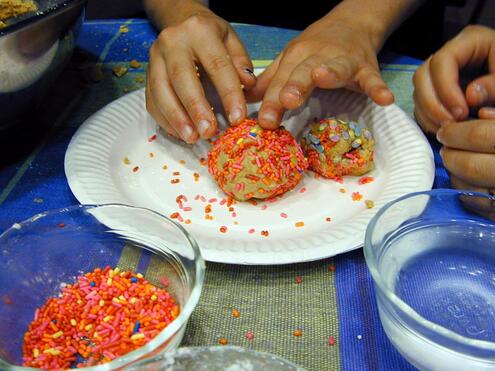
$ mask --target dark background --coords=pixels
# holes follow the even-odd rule
[[[495,26],[495,1],[485,0],[427,0],[424,5],[395,32],[386,45],[385,49],[422,59],[426,58],[442,45],[446,41],[455,35],[467,24],[475,23]],[[268,6],[269,0],[251,0],[244,3],[228,0],[209,0],[210,7],[219,15],[229,21],[282,27],[301,30],[325,14],[331,7],[329,0],[306,0],[302,2],[274,1]],[[118,18],[145,17],[140,0],[89,0],[87,19],[106,18]],[[268,7],[281,9],[277,12],[271,10],[259,11]]]

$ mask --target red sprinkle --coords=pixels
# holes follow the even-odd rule
[[[64,228],[65,227],[65,223],[59,223],[58,226],[60,228]]]
[[[148,138],[148,142],[152,142],[156,140],[157,136],[155,133],[153,136],[152,134],[152,136]]]
[[[329,271],[334,272],[336,269],[334,264],[332,262],[329,266]]]
[[[306,188],[304,187],[303,186],[300,190],[300,193],[302,193],[306,192]]]
[[[220,230],[221,233],[226,233],[227,231],[227,227],[225,226],[221,226],[219,230]]]
[[[267,237],[269,236],[269,232],[265,230],[262,230],[261,232],[261,236]]]
[[[132,170],[134,173],[138,172],[139,168],[139,166],[135,166]]]
[[[282,218],[286,218],[289,216],[285,213],[281,213],[280,215]]]
[[[255,229],[253,228],[252,228],[248,230],[248,233],[251,234],[255,233]]]
[[[365,176],[363,177],[358,180],[358,184],[361,185],[367,184],[373,182],[374,180],[374,178],[370,176]]]
[[[327,222],[331,222],[332,219],[330,217],[326,217],[325,221]]]
[[[180,182],[180,179],[172,179],[171,182],[171,184],[176,184]]]
[[[302,283],[302,277],[300,276],[296,276],[295,279],[295,283],[298,284]]]
[[[329,343],[330,346],[334,346],[336,343],[335,337],[334,336],[330,336],[329,339],[328,343]]]

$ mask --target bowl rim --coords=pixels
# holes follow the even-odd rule
[[[117,203],[110,203],[106,204],[80,204],[62,208],[49,210],[36,214],[31,217],[20,222],[15,223],[0,234],[0,241],[8,234],[19,229],[19,226],[32,223],[47,216],[72,212],[84,209],[85,210],[106,207],[115,207],[146,211],[162,218],[177,229],[186,238],[194,252],[194,258],[196,273],[194,279],[194,285],[189,298],[184,307],[182,307],[178,317],[168,325],[154,338],[149,342],[133,351],[125,354],[115,359],[110,362],[99,365],[81,368],[80,370],[100,371],[117,369],[131,365],[141,359],[147,354],[156,350],[159,346],[172,338],[188,321],[191,314],[198,304],[203,286],[206,266],[198,245],[194,238],[190,235],[184,227],[173,220],[151,209],[147,208]],[[0,358],[0,365],[2,369],[19,371],[24,370],[41,370],[37,368],[15,365],[9,363]]]
[[[30,15],[25,18],[19,20],[11,25],[7,25],[6,27],[0,28],[0,37],[13,33],[31,24],[33,24],[43,19],[48,18],[73,7],[86,2],[88,0],[65,0],[52,6],[48,7],[41,12],[37,11]]]
[[[466,344],[484,350],[495,351],[495,342],[470,338],[459,334],[423,317],[405,302],[398,297],[394,292],[387,288],[377,268],[377,263],[375,255],[371,250],[371,238],[376,224],[382,215],[390,208],[403,200],[423,195],[428,196],[437,196],[442,195],[451,196],[460,195],[482,197],[495,202],[495,197],[487,194],[466,190],[444,189],[440,188],[427,191],[413,192],[400,197],[385,204],[372,218],[366,230],[364,245],[363,249],[366,263],[375,284],[380,291],[385,295],[386,299],[401,310],[408,316],[418,323],[436,334],[457,342]]]

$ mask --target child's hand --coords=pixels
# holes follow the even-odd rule
[[[426,132],[436,133],[440,126],[447,122],[464,120],[468,117],[470,109],[487,106],[495,101],[495,31],[489,28],[481,26],[468,26],[456,37],[447,43],[421,66],[416,72],[413,79],[415,88],[414,94],[415,110],[416,119]],[[480,70],[484,67],[488,67],[489,74],[478,77],[469,83],[464,92],[460,82],[460,72],[473,72],[468,70]],[[482,108],[486,113],[490,109]]]
[[[189,143],[195,142],[199,138],[211,138],[217,131],[217,123],[200,82],[196,65],[201,66],[211,79],[218,92],[225,110],[231,123],[240,122],[246,115],[246,103],[241,83],[247,89],[255,85],[256,79],[252,72],[252,63],[243,45],[230,25],[225,21],[208,10],[191,15],[180,21],[165,28],[151,47],[146,90],[146,103],[147,109],[157,122],[161,126],[170,134],[178,137]]]
[[[340,22],[332,18],[323,18],[313,24],[291,42],[267,69],[258,78],[257,85],[247,95],[251,100],[264,99],[259,114],[259,121],[261,126],[272,129],[278,127],[285,109],[294,109],[300,106],[308,97],[315,87],[330,89],[345,87],[365,93],[378,104],[385,105],[393,103],[394,97],[380,75],[376,54],[377,50],[371,36],[365,32],[344,22]]]

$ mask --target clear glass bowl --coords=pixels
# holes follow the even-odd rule
[[[234,346],[213,346],[211,347],[192,347],[180,348],[172,352],[168,352],[151,359],[146,359],[124,369],[124,371],[188,371],[192,370],[197,371],[244,371],[263,370],[276,371],[304,371],[303,369],[286,360],[269,353],[265,353]]]
[[[0,236],[0,370],[22,370],[33,369],[21,367],[23,336],[33,318],[36,308],[44,304],[47,298],[58,295],[61,284],[74,282],[78,275],[102,267],[108,266],[143,273],[146,279],[161,288],[164,276],[169,281],[167,289],[180,305],[181,314],[150,342],[138,349],[103,365],[85,368],[93,370],[109,370],[122,367],[143,357],[156,355],[163,351],[177,348],[183,336],[186,324],[199,299],[204,279],[204,262],[196,243],[181,226],[161,215],[150,210],[122,205],[103,205],[99,206],[76,206],[39,214],[23,222],[15,224]]]
[[[367,228],[364,249],[366,261],[374,281],[380,319],[386,333],[392,343],[407,360],[419,369],[430,370],[495,370],[495,225],[492,220],[495,210],[495,198],[482,194],[451,190],[434,190],[407,195],[384,206],[374,217]]]

